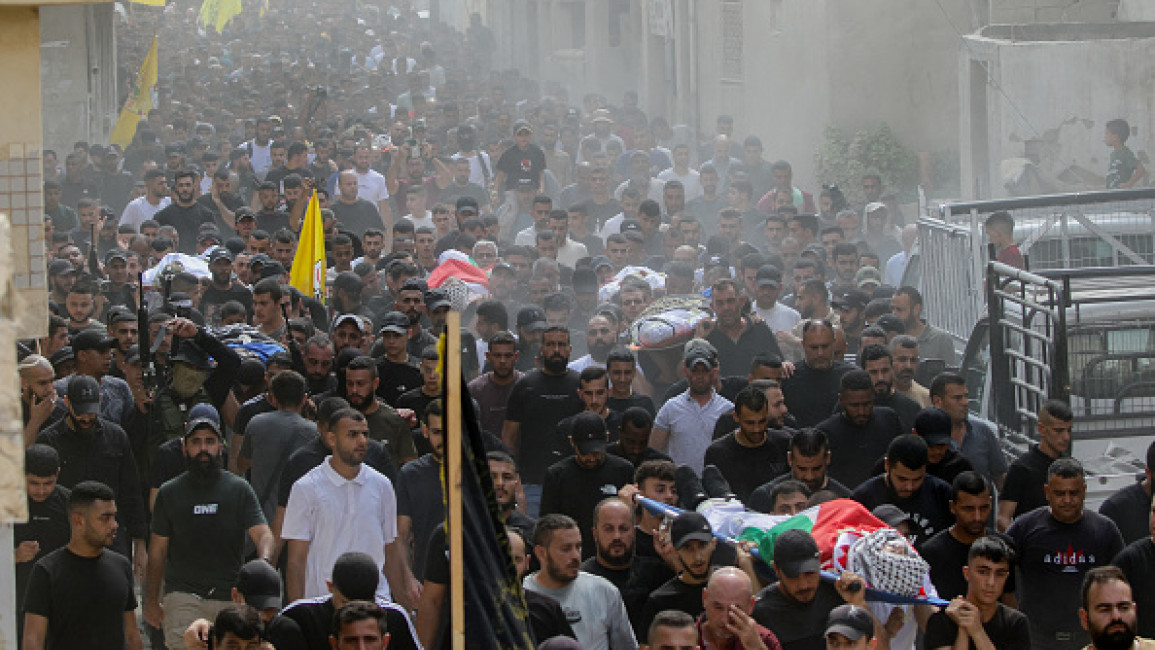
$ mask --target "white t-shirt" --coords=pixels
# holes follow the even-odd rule
[[[385,564],[385,547],[397,537],[397,509],[395,492],[389,479],[363,463],[358,474],[353,480],[346,480],[331,467],[331,456],[292,485],[282,532],[283,539],[309,542],[304,597],[311,598],[329,594],[326,584],[336,560],[343,553],[355,551],[368,554],[379,568]],[[376,595],[391,600],[388,581],[382,573]]]
[[[263,146],[256,144],[255,140],[248,143],[250,151],[250,161],[254,174],[263,179],[265,175],[272,165],[271,154],[271,147],[272,141]]]
[[[699,172],[693,169],[688,170],[689,173],[685,176],[677,174],[672,167],[659,172],[657,176],[658,179],[664,182],[672,180],[678,180],[683,184],[685,191],[685,200],[687,203],[692,200],[701,196],[703,193],[699,177]]]
[[[147,220],[152,219],[156,213],[168,206],[171,202],[171,198],[167,196],[163,197],[156,206],[149,203],[146,195],[135,199],[128,203],[123,212],[119,221],[118,225],[132,225],[138,233],[139,232],[140,224]]]
[[[424,215],[416,217],[411,214],[405,215],[403,218],[413,223],[415,229],[423,227],[435,228],[431,211],[427,210]]]
[[[474,156],[466,158],[459,153],[453,155],[452,159],[465,159],[469,160],[470,166],[470,172],[469,181],[478,185],[484,188],[488,186],[488,181],[493,178],[495,173],[488,153],[484,152],[475,152]],[[484,171],[478,158],[484,159],[485,164]]]
[[[370,169],[366,173],[362,174],[353,169],[358,181],[358,198],[370,201],[375,207],[382,201],[388,200],[390,196],[385,177],[375,170]]]
[[[800,312],[780,303],[776,303],[769,309],[760,308],[756,302],[753,306],[753,312],[763,319],[773,332],[784,331],[792,331],[795,326],[801,319]]]

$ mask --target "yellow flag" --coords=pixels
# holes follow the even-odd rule
[[[166,0],[131,0],[132,3],[139,4],[149,6],[166,7]]]
[[[199,24],[206,29],[211,25],[219,35],[233,18],[241,13],[243,8],[241,0],[203,0],[198,19]]]
[[[314,189],[309,201],[290,275],[290,284],[306,296],[310,296],[324,303],[326,298],[326,263],[323,224],[316,192]]]
[[[145,118],[155,104],[155,95],[158,77],[157,56],[157,37],[155,36],[139,71],[133,86],[110,136],[110,142],[126,148],[131,144],[140,120]]]

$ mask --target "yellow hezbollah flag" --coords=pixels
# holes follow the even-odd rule
[[[241,13],[243,8],[241,0],[203,0],[198,19],[199,24],[206,29],[211,25],[219,35],[233,18]]]
[[[326,260],[324,241],[323,222],[315,189],[309,201],[290,275],[290,284],[306,295],[325,303]]]
[[[145,117],[155,104],[154,97],[158,78],[157,57],[157,38],[155,34],[152,42],[136,78],[131,92],[124,105],[110,137],[110,142],[126,148],[131,144],[139,121]]]

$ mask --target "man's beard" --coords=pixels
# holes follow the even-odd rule
[[[635,553],[635,548],[632,546],[627,546],[625,551],[620,557],[611,557],[609,554],[610,548],[604,548],[599,545],[597,550],[597,554],[602,563],[611,567],[624,569],[630,566]],[[625,545],[623,541],[622,545]]]
[[[567,360],[564,356],[558,355],[547,357],[543,357],[543,368],[547,371],[553,374],[560,374],[565,372],[567,368]]]
[[[350,405],[360,411],[362,411],[371,406],[375,397],[374,395],[366,396],[364,397],[351,394],[347,394],[346,398]]]
[[[197,477],[206,478],[216,475],[220,470],[220,464],[218,458],[206,452],[202,452],[193,457],[186,456],[186,462],[189,473]]]
[[[592,359],[600,363],[605,363],[615,344],[612,342],[605,342],[591,343],[588,347]]]
[[[70,415],[69,414],[69,419],[73,427],[77,432],[87,434],[95,430],[97,422],[97,420],[93,420],[90,424],[86,424]]]
[[[1114,620],[1102,629],[1091,630],[1091,638],[1096,650],[1129,650],[1133,646],[1136,635],[1136,630],[1134,626],[1121,620]],[[1108,632],[1107,630],[1120,624],[1126,629],[1121,630],[1116,628]]]

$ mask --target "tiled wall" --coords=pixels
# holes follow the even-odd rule
[[[0,213],[7,214],[10,225],[11,259],[8,266],[11,270],[10,286],[12,290],[7,306],[15,323],[18,337],[44,336],[47,325],[47,301],[46,244],[44,240],[42,176],[42,167],[39,144],[9,144],[5,147],[0,146]]]

